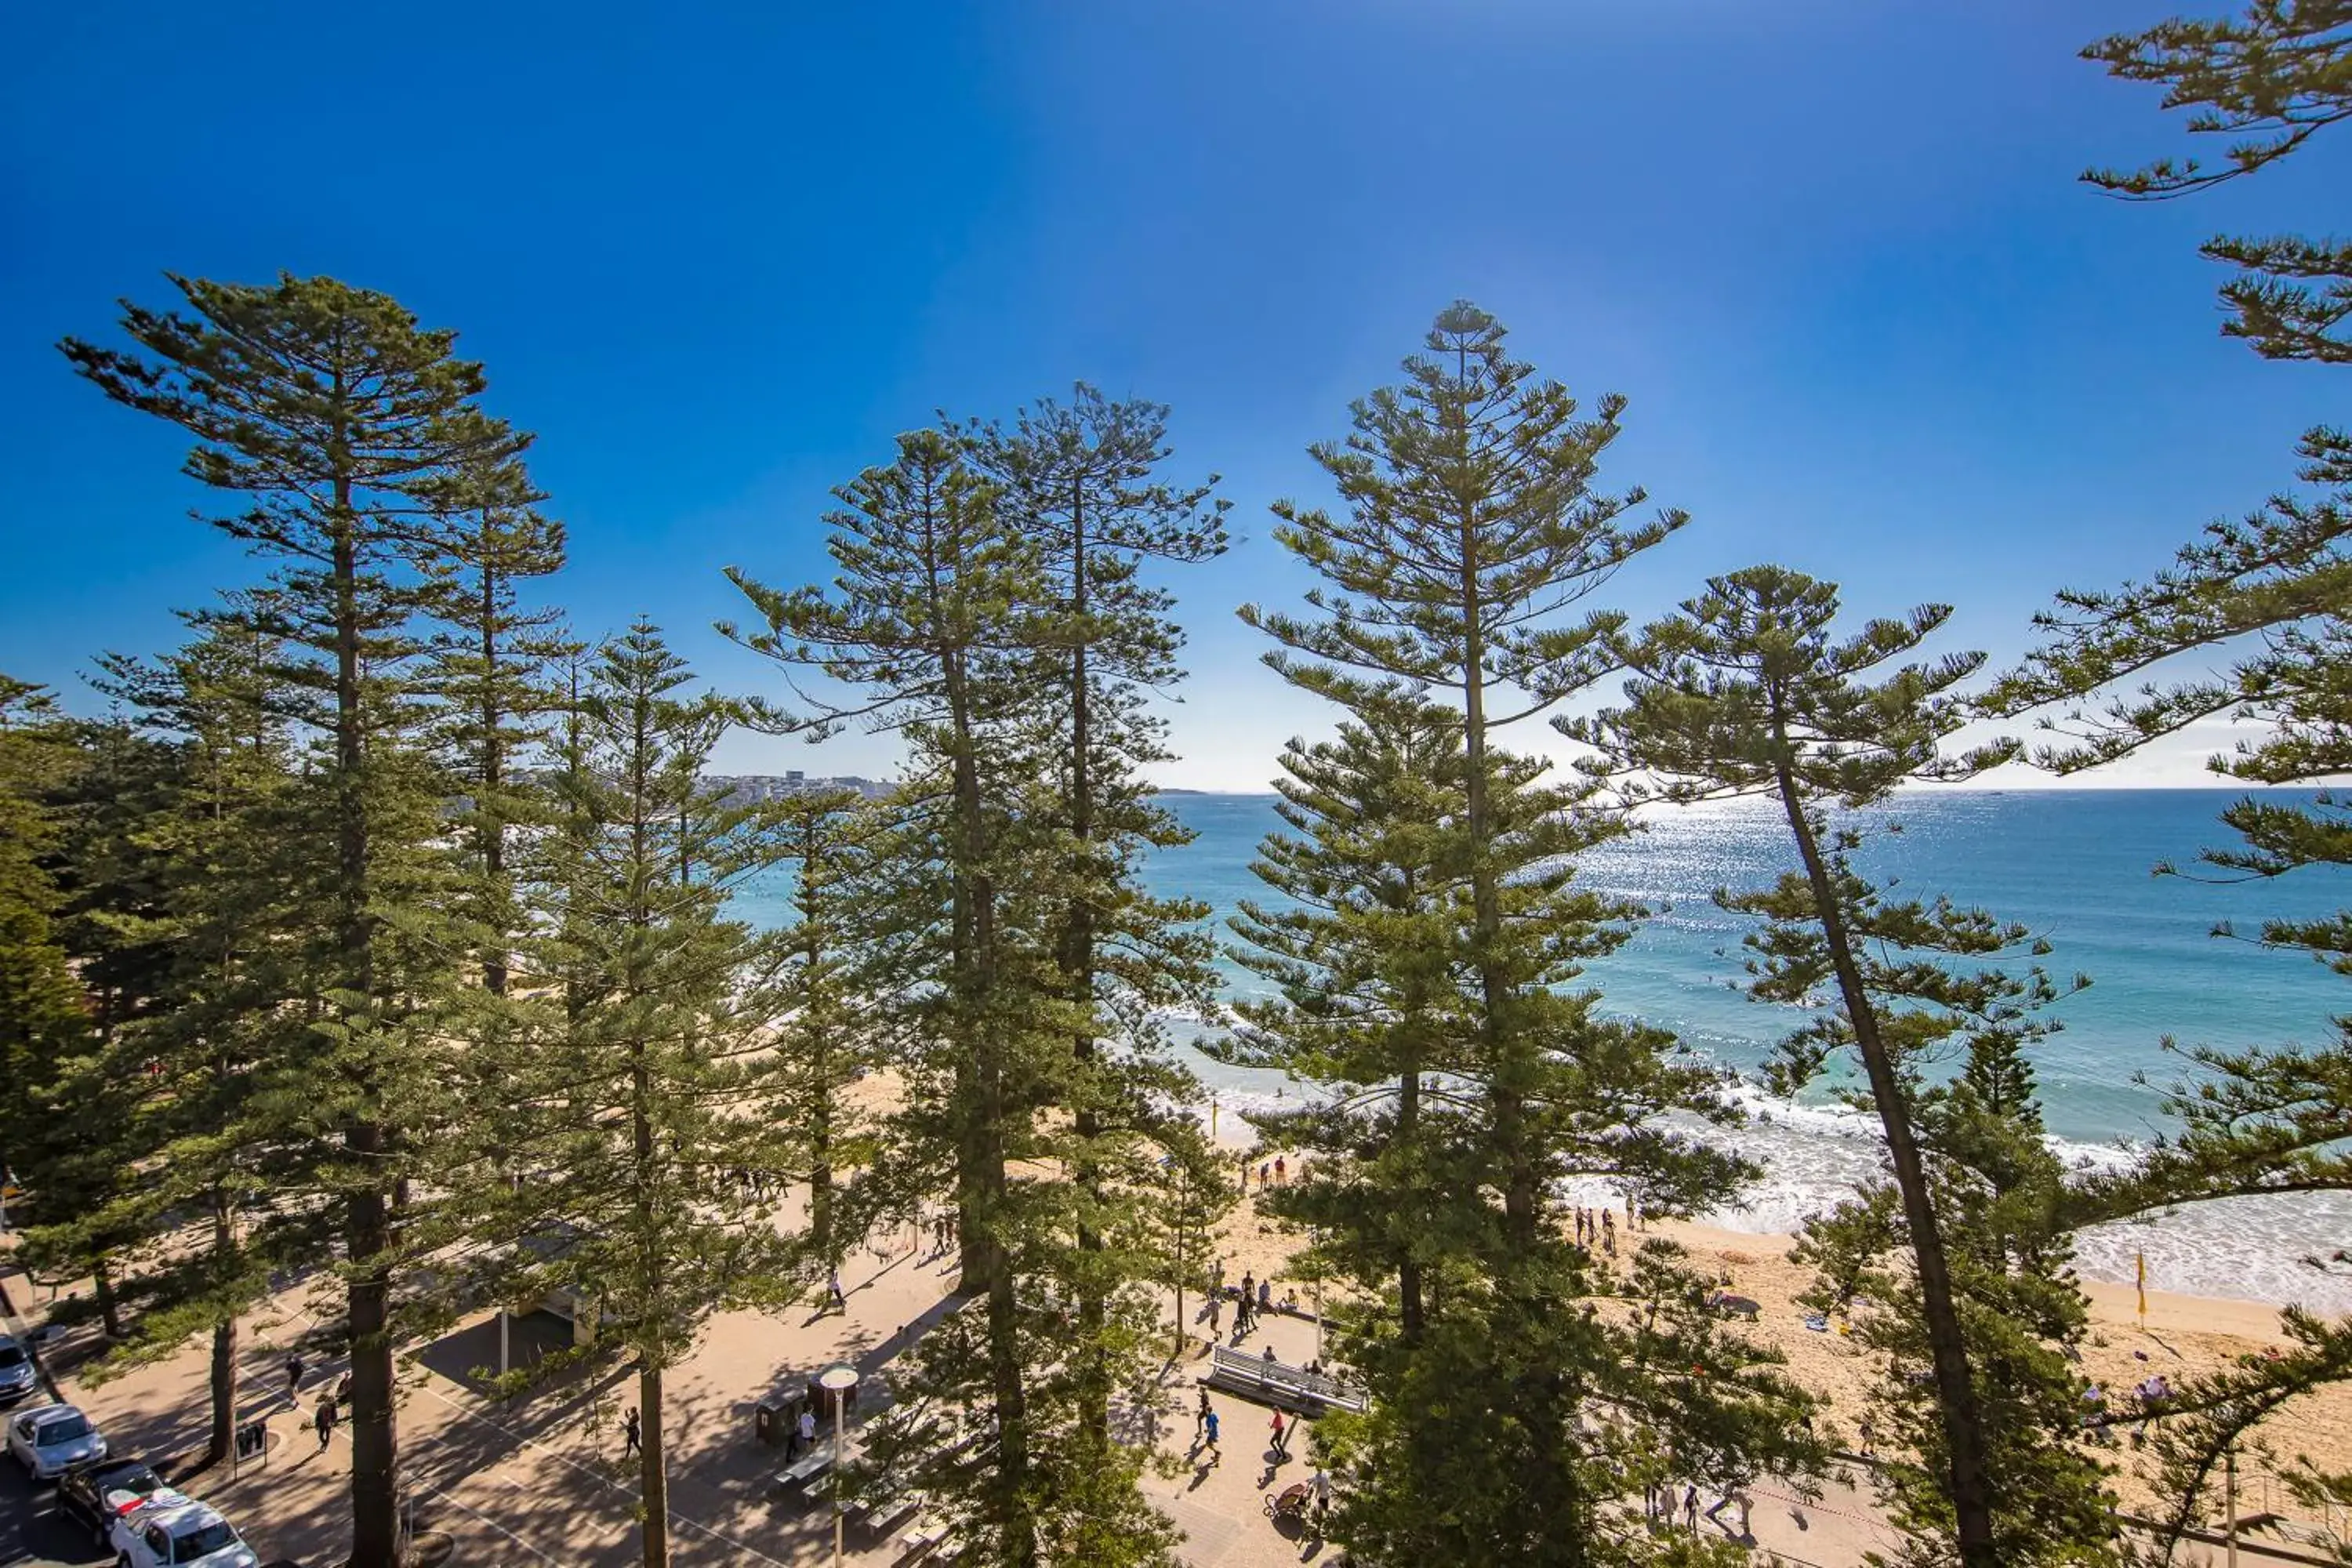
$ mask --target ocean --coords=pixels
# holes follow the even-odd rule
[[[2308,958],[2211,934],[2224,921],[2249,937],[2265,916],[2318,916],[2352,904],[2352,879],[2330,867],[2252,883],[2198,874],[2197,851],[2231,839],[2215,818],[2242,791],[1917,791],[1882,812],[1858,863],[1923,898],[1940,892],[2028,926],[2053,945],[2042,963],[2061,982],[2080,971],[2094,984],[2051,1009],[2064,1026],[2034,1052],[2049,1131],[2062,1154],[2076,1163],[2115,1163],[2163,1129],[2157,1083],[2179,1067],[2163,1041],[2230,1047],[2322,1042],[2348,998],[2345,982]],[[1739,802],[1663,814],[1644,831],[1589,856],[1579,873],[1590,885],[1643,902],[1654,912],[1624,947],[1589,972],[1607,1011],[1674,1029],[1694,1051],[1740,1074],[1748,1124],[1721,1137],[1765,1166],[1763,1181],[1706,1219],[1732,1229],[1788,1232],[1877,1170],[1876,1121],[1837,1106],[1825,1081],[1791,1101],[1767,1095],[1754,1078],[1772,1042],[1795,1024],[1795,1011],[1748,1001],[1737,988],[1748,921],[1713,905],[1714,889],[1761,885],[1792,862],[1784,824],[1759,802]],[[2128,1282],[2143,1252],[2153,1289],[2352,1311],[2352,1274],[2321,1272],[2301,1259],[2352,1246],[2352,1194],[2315,1194],[2211,1204],[2152,1222],[2099,1227],[2080,1238],[2077,1265],[2085,1277]],[[1271,795],[1171,795],[1165,803],[1197,835],[1189,845],[1154,856],[1145,874],[1154,891],[1205,900],[1218,931],[1241,899],[1270,897],[1248,868],[1258,842],[1280,826]],[[1229,1068],[1184,1049],[1223,1115],[1298,1095],[1276,1072]],[[783,919],[780,888],[745,888],[740,912],[759,921]],[[1266,984],[1226,957],[1220,964],[1231,997],[1264,994]],[[1212,1024],[1181,1021],[1177,1034],[1192,1039]],[[2166,860],[2189,875],[2151,875]]]

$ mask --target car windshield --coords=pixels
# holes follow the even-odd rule
[[[0,1343],[0,1368],[8,1368],[25,1364],[26,1358],[25,1352],[20,1346],[14,1343]]]
[[[153,1472],[143,1465],[132,1465],[103,1472],[96,1479],[97,1487],[104,1493],[127,1493],[145,1496],[156,1490],[160,1483]]]
[[[91,1429],[87,1418],[78,1413],[54,1419],[37,1427],[36,1441],[38,1446],[50,1446],[78,1440],[89,1435]]]
[[[225,1521],[216,1521],[173,1537],[173,1562],[187,1563],[236,1544],[236,1538],[231,1527]]]

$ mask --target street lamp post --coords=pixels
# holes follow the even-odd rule
[[[835,1534],[835,1568],[842,1568],[845,1550],[845,1522],[841,1494],[845,1463],[845,1411],[847,1399],[857,1384],[860,1377],[855,1366],[839,1362],[819,1373],[816,1382],[832,1404],[834,1419],[833,1488]]]

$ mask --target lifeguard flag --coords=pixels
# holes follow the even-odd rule
[[[2138,1314],[2144,1324],[2147,1310],[2146,1289],[2146,1279],[2147,1274],[2144,1250],[2137,1254],[2137,1279],[2138,1301],[2137,1307]]]

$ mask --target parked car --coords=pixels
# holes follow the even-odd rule
[[[37,1386],[37,1370],[28,1347],[12,1336],[0,1333],[0,1404],[15,1403],[34,1392]]]
[[[49,1405],[23,1412],[9,1418],[5,1446],[10,1456],[36,1480],[51,1480],[76,1468],[100,1460],[108,1456],[108,1447],[103,1436],[79,1408],[68,1405]]]
[[[88,1527],[100,1545],[110,1545],[111,1531],[117,1516],[158,1497],[170,1494],[153,1470],[142,1461],[116,1459],[73,1471],[60,1482],[58,1499],[61,1511]]]
[[[117,1568],[257,1568],[258,1558],[221,1514],[207,1505],[171,1493],[121,1514],[114,1523],[110,1543],[117,1552]]]

